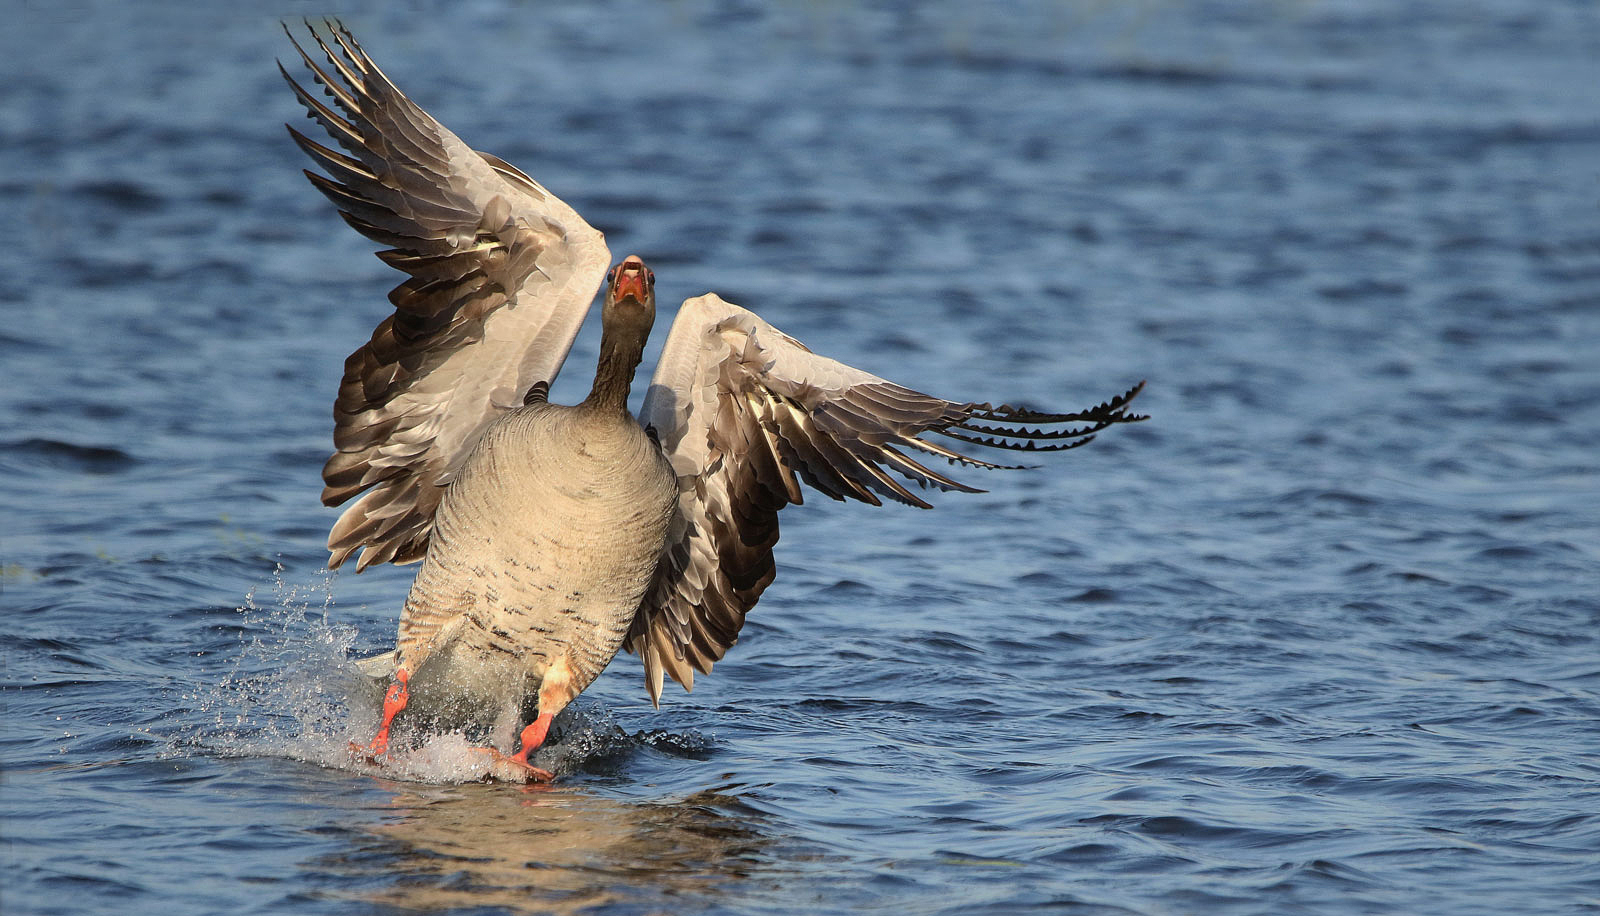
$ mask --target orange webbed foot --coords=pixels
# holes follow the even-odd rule
[[[493,748],[486,747],[474,749],[492,756],[490,775],[497,779],[507,782],[540,782],[549,783],[554,781],[555,775],[551,772],[527,763],[525,759],[518,759],[519,755],[506,755]]]

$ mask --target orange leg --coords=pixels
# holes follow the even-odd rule
[[[398,713],[405,708],[409,699],[409,673],[403,668],[397,668],[394,681],[390,686],[385,697],[382,719],[377,733],[370,744],[363,750],[366,755],[373,758],[381,756],[386,752],[389,742],[389,732],[393,720]]]
[[[531,766],[528,759],[530,753],[542,745],[547,735],[553,717],[553,713],[542,713],[522,731],[520,739],[521,743],[521,749],[509,759],[526,766]]]
[[[485,749],[497,763],[504,763],[516,767],[520,774],[538,781],[549,782],[555,778],[553,774],[532,765],[528,757],[544,743],[553,719],[572,699],[578,691],[573,689],[573,678],[571,668],[566,658],[560,658],[547,669],[542,678],[537,700],[539,713],[535,720],[524,728],[520,736],[521,747],[517,753],[508,757],[492,749]]]
[[[573,688],[573,678],[571,666],[567,657],[559,659],[546,670],[542,678],[538,696],[539,714],[534,721],[525,727],[520,736],[521,749],[507,760],[513,763],[528,768],[538,774],[548,774],[532,766],[528,760],[530,754],[541,746],[546,738],[553,718],[571,701],[578,691]]]

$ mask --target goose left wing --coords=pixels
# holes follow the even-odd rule
[[[835,499],[854,499],[877,505],[885,498],[924,508],[932,506],[913,488],[981,492],[925,465],[929,457],[983,469],[1012,468],[970,457],[927,435],[998,449],[1053,452],[1083,445],[1108,426],[1145,419],[1126,410],[1144,383],[1096,407],[1072,413],[1045,413],[1005,406],[954,402],[923,394],[814,353],[751,312],[711,294],[686,301],[675,320],[644,402],[640,420],[654,432],[677,473],[680,491],[677,510],[655,578],[629,631],[626,646],[643,660],[652,701],[658,704],[665,674],[692,690],[694,672],[707,673],[735,642],[747,613],[776,574],[772,550],[779,537],[777,514],[785,505],[802,503],[801,481]]]

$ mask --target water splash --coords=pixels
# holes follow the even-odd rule
[[[169,753],[177,757],[195,752],[225,757],[277,755],[333,767],[349,761],[348,742],[369,716],[370,690],[350,658],[357,635],[353,626],[330,624],[328,612],[333,603],[331,573],[312,583],[298,584],[288,581],[281,563],[274,571],[270,601],[252,589],[235,611],[240,642],[228,669],[217,682],[199,685],[186,699],[199,716],[191,731],[178,737]]]
[[[281,564],[274,570],[270,600],[252,589],[238,609],[239,646],[225,674],[215,683],[200,684],[184,698],[196,714],[193,725],[173,740],[164,756],[278,757],[385,778],[436,784],[455,784],[493,779],[518,782],[516,770],[495,762],[474,739],[459,731],[412,737],[409,743],[398,741],[380,766],[352,752],[351,745],[365,745],[377,727],[384,685],[362,674],[355,662],[356,628],[330,622],[333,574],[302,585],[289,581]],[[616,724],[610,711],[579,701],[558,716],[551,741],[534,755],[534,764],[558,775],[616,772],[644,747],[683,757],[707,754],[708,743],[699,734],[629,733]]]

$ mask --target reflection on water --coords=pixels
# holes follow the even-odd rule
[[[422,786],[394,783],[393,817],[351,831],[351,849],[306,863],[307,870],[332,874],[340,888],[371,887],[371,891],[338,892],[377,904],[426,911],[468,907],[544,913],[603,912],[616,905],[674,901],[719,895],[771,866],[762,852],[770,841],[763,814],[742,800],[735,784],[697,793],[675,803],[633,803],[550,786]]]

